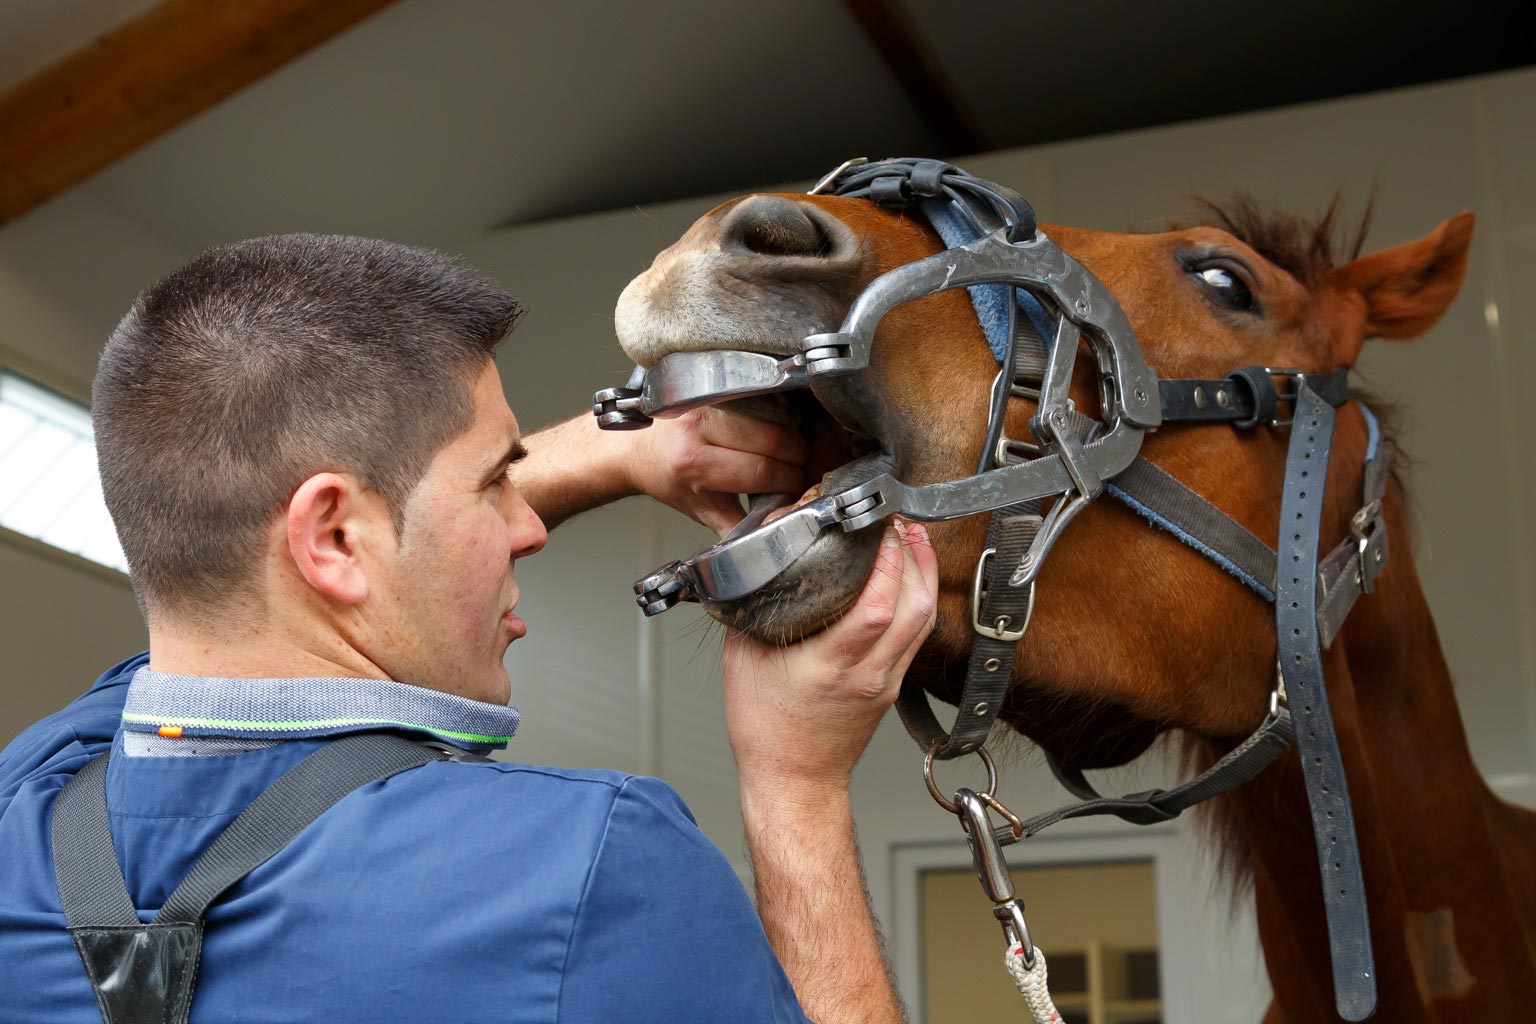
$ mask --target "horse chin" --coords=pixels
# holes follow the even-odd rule
[[[817,538],[803,555],[764,588],[739,600],[719,602],[703,599],[703,608],[712,618],[770,644],[785,645],[799,641],[828,627],[845,613],[858,596],[876,560],[880,538],[879,528],[868,528],[853,534],[827,533]]]

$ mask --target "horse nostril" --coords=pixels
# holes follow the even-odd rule
[[[723,242],[727,248],[740,248],[759,256],[828,258],[833,253],[833,241],[814,217],[807,214],[803,205],[779,196],[753,196],[736,206],[725,227]]]

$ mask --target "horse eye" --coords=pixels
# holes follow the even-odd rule
[[[1195,268],[1193,272],[1226,304],[1235,309],[1244,310],[1253,310],[1255,306],[1254,298],[1249,288],[1239,275],[1222,266],[1209,266],[1201,268]]]

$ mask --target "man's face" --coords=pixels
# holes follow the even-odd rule
[[[407,502],[399,545],[383,586],[373,590],[375,641],[381,652],[375,659],[395,679],[489,702],[507,703],[511,685],[502,662],[507,646],[526,632],[522,620],[511,611],[519,596],[512,572],[515,559],[536,553],[548,538],[543,523],[514,487],[506,470],[521,453],[518,424],[505,400],[497,369],[490,363],[474,386],[474,417],[470,427],[440,450]]]

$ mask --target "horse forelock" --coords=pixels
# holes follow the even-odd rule
[[[1270,208],[1245,192],[1236,192],[1223,202],[1195,195],[1189,199],[1202,210],[1202,218],[1189,222],[1173,222],[1166,227],[1173,230],[1197,226],[1213,227],[1226,231],[1310,289],[1342,261],[1347,262],[1359,257],[1374,214],[1375,194],[1370,197],[1358,223],[1346,229],[1341,194],[1336,193],[1322,213],[1314,217],[1293,214]]]

